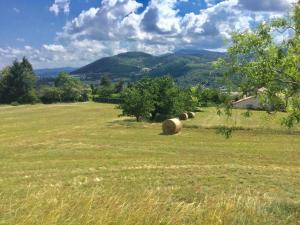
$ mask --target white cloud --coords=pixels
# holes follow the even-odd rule
[[[55,0],[53,4],[49,9],[49,11],[55,13],[53,14],[58,15],[61,11],[65,13],[66,14],[68,14],[70,11],[70,0]]]
[[[105,43],[105,46],[112,48],[111,51],[102,49],[103,52],[115,52],[119,49],[146,51],[151,53],[160,54],[168,52],[178,48],[222,48],[224,45],[224,39],[228,38],[230,33],[234,30],[243,28],[245,29],[250,27],[250,22],[254,21],[254,14],[246,13],[241,11],[238,0],[230,0],[221,2],[201,11],[198,14],[190,13],[180,17],[179,13],[179,9],[176,8],[179,0],[152,0],[142,13],[137,14],[137,10],[142,6],[134,0],[104,0],[99,8],[92,8],[87,11],[83,11],[78,17],[67,23],[63,30],[59,35],[59,39],[70,42],[83,39],[90,40],[96,40]]]
[[[37,64],[43,61],[44,60],[42,56],[43,55],[41,51],[32,47],[28,45],[21,48],[14,48],[12,47],[0,48],[0,57],[1,61],[0,68],[6,65],[12,64],[11,63],[12,61],[16,59],[20,59],[25,56],[29,58],[29,60],[36,64]]]
[[[28,50],[33,50],[33,48],[31,46],[27,45],[23,47],[25,48],[23,49]]]
[[[193,12],[182,15],[178,8],[179,2],[190,3],[185,0],[152,0],[144,7],[135,0],[103,0],[98,7],[83,11],[76,17],[66,23],[61,32],[57,34],[56,42],[44,45],[39,49],[25,47],[20,49],[8,48],[0,49],[0,56],[8,58],[19,57],[29,54],[35,65],[40,67],[47,66],[80,66],[102,57],[128,51],[143,51],[154,54],[162,54],[183,48],[222,50],[226,48],[224,41],[230,38],[230,33],[234,31],[243,31],[251,28],[260,21],[284,15],[290,10],[289,4],[296,0],[205,0],[208,7],[197,12]],[[68,13],[70,0],[56,0],[51,7],[51,11],[58,15],[61,11]]]
[[[91,8],[88,10],[83,12],[77,17],[70,22],[68,22],[64,28],[63,32],[58,35],[61,37],[67,37],[72,39],[83,38],[107,40],[111,40],[115,39],[115,36],[118,36],[122,33],[117,29],[122,29],[122,23],[126,21],[127,18],[133,19],[134,15],[138,8],[143,5],[133,0],[103,0],[99,8]]]
[[[64,52],[67,50],[63,47],[65,46],[52,44],[48,45],[45,44],[45,45],[42,46],[47,50],[55,52]]]
[[[151,2],[145,11],[144,16],[143,14],[142,25],[144,30],[150,33],[155,33],[166,34],[170,35],[171,34],[175,34],[180,32],[180,17],[176,15],[178,14],[178,10],[176,9],[176,5],[177,1],[175,0],[152,0]]]

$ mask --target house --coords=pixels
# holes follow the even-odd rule
[[[232,103],[233,104],[233,108],[248,109],[263,109],[263,107],[261,103],[260,102],[259,96],[249,96]]]
[[[260,95],[263,94],[268,89],[265,88],[259,88],[257,92],[257,96],[253,96],[245,97],[239,100],[232,103],[233,104],[233,108],[248,109],[262,109],[265,107],[261,104]]]

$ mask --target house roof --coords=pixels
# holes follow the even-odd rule
[[[252,99],[257,98],[254,96],[250,96],[239,100],[235,102],[232,103],[235,104],[246,101]]]

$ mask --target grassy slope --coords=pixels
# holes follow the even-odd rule
[[[110,105],[88,103],[84,104],[23,106],[17,107],[0,107],[0,224],[145,224],[250,224],[296,224],[300,219],[300,150],[300,135],[287,133],[256,130],[237,131],[231,140],[226,140],[210,129],[195,129],[186,127],[210,127],[222,124],[224,121],[216,116],[213,109],[207,109],[206,112],[197,114],[197,118],[185,123],[185,128],[181,135],[171,136],[160,135],[160,124],[139,124],[122,120],[116,116],[120,113]],[[247,120],[237,116],[238,126],[255,127],[263,120],[263,127],[280,129],[276,122],[265,119],[264,113],[255,113],[251,119]]]

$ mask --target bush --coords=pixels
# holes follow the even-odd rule
[[[92,89],[89,87],[83,87],[81,91],[81,95],[80,100],[81,102],[85,102],[91,100],[92,100]]]
[[[19,106],[20,105],[19,102],[15,101],[13,103],[12,101],[10,105],[13,106]]]
[[[47,104],[56,103],[61,101],[61,93],[60,89],[59,89],[55,87],[45,87],[41,90],[40,97],[40,101],[41,99],[42,103]]]
[[[75,102],[79,101],[83,102],[88,101],[92,98],[92,90],[91,88],[87,86],[83,86],[80,81],[76,79],[68,74],[64,73],[61,73],[55,80],[55,86],[53,87],[47,86],[42,88],[40,92],[40,98],[42,102],[47,104],[59,102]]]
[[[97,89],[97,95],[101,96],[99,97],[104,97],[104,98],[109,97],[113,96],[111,95],[114,94],[114,88],[112,86],[108,87],[104,86],[102,87],[101,85],[101,87]]]
[[[199,100],[202,106],[214,105],[218,105],[228,100],[229,96],[227,94],[223,93],[222,94],[219,90],[210,88],[204,88],[204,89],[199,91]]]
[[[91,99],[95,102],[102,103],[118,104],[124,103],[123,102],[121,98],[113,98],[115,97],[108,98],[104,98],[97,96],[95,96]]]

